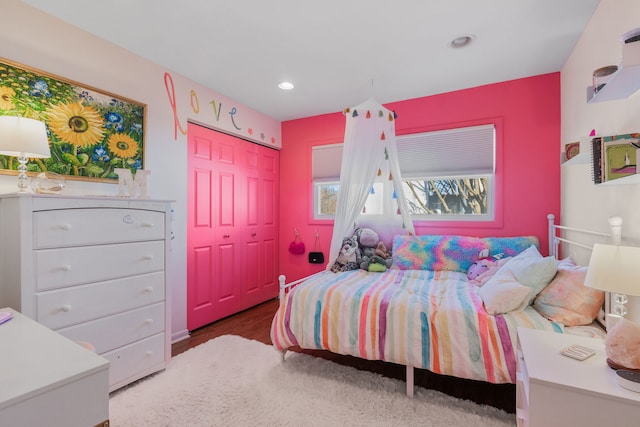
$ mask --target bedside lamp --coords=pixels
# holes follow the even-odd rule
[[[614,301],[613,314],[619,316],[619,320],[608,331],[605,346],[608,358],[607,363],[614,368],[621,368],[640,369],[640,326],[625,319],[627,295],[640,296],[640,277],[638,273],[640,264],[640,247],[621,246],[602,244],[594,244],[584,284],[589,287],[612,293]],[[629,362],[639,366],[628,366]]]
[[[28,158],[46,158],[50,157],[49,143],[45,124],[41,121],[33,119],[15,116],[0,116],[0,154],[17,157],[19,162],[18,171],[18,193],[26,193],[27,184],[26,165]]]

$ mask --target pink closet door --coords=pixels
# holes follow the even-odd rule
[[[192,330],[277,296],[277,213],[276,208],[279,152],[237,138],[189,123],[188,136],[188,184],[187,289],[187,328]]]

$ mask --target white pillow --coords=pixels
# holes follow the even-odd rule
[[[485,308],[488,313],[493,315],[506,313],[515,310],[523,310],[528,304],[531,292],[531,288],[521,285],[515,278],[511,271],[508,271],[498,277],[498,274],[488,281],[485,285],[478,289],[478,295],[482,298]]]
[[[484,286],[488,285],[493,281],[504,281],[503,276],[508,274],[515,279],[518,283],[531,289],[527,305],[530,305],[538,294],[549,284],[556,274],[557,270],[557,260],[553,257],[542,257],[536,247],[532,245],[527,249],[511,259],[503,266],[498,271]]]

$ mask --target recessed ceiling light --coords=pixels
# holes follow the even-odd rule
[[[278,87],[283,90],[292,90],[294,87],[295,86],[291,83],[285,81],[278,84]]]
[[[459,48],[464,47],[470,44],[475,38],[475,36],[471,35],[463,35],[465,36],[461,36],[454,39],[450,42],[450,46],[453,48]]]

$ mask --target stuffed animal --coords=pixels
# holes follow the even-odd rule
[[[346,237],[343,239],[341,248],[338,256],[331,269],[332,272],[340,272],[359,269],[360,268],[361,256],[360,250],[358,246],[357,238],[355,235],[351,237]]]
[[[467,271],[467,277],[469,281],[472,281],[482,274],[488,271],[494,264],[496,262],[503,257],[503,254],[499,254],[489,257],[488,255],[489,253],[487,249],[485,249],[480,252],[477,260],[471,264]]]
[[[354,236],[356,236],[358,244],[361,250],[365,248],[375,248],[379,241],[379,237],[377,233],[373,230],[369,228],[357,228],[354,233]]]
[[[377,271],[386,271],[386,269],[391,267],[392,263],[391,253],[386,248],[383,242],[379,240],[378,233],[369,228],[357,228],[353,236],[357,237],[358,245],[361,251],[362,255],[360,264],[360,268],[367,271],[373,271],[370,267],[372,264],[377,265],[384,266],[384,270],[374,265],[373,269]]]

